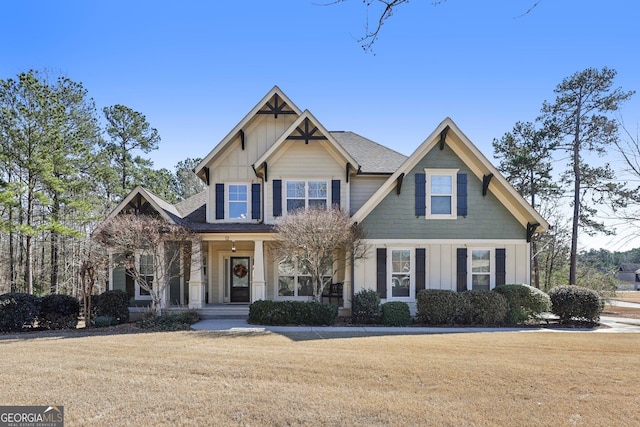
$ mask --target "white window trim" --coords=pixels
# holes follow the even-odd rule
[[[468,247],[467,264],[467,290],[472,290],[472,279],[474,274],[472,270],[472,264],[473,260],[472,251],[475,250],[484,250],[489,252],[490,260],[490,273],[489,271],[490,283],[489,290],[495,289],[495,248],[485,247]]]
[[[252,217],[251,207],[252,207],[252,182],[230,182],[225,184],[225,217],[224,222],[250,222]],[[229,187],[233,185],[239,186],[242,185],[247,188],[247,218],[244,219],[240,218],[230,218],[230,211],[231,213],[230,205],[231,203],[229,198],[230,192]]]
[[[275,281],[274,298],[275,300],[302,301],[309,301],[313,299],[313,295],[308,295],[299,296],[297,295],[298,289],[298,277],[309,277],[309,275],[305,275],[299,274],[298,269],[298,265],[294,260],[294,265],[295,271],[293,275],[294,279],[294,295],[288,296],[279,295],[279,280],[280,276],[278,271],[279,265],[283,260],[275,261]],[[331,274],[332,282],[333,282],[335,271],[335,269],[333,265]]]
[[[428,219],[457,219],[457,175],[460,169],[425,169],[425,205],[425,217]],[[451,207],[451,214],[431,214],[431,178],[433,175],[440,176],[451,176],[452,180]]]
[[[331,179],[319,178],[315,179],[311,178],[303,178],[297,179],[293,178],[291,179],[283,180],[282,199],[282,209],[283,215],[287,215],[289,212],[287,208],[287,202],[289,198],[287,195],[287,189],[288,183],[299,182],[304,182],[305,186],[305,195],[304,199],[305,203],[305,210],[309,208],[309,182],[320,182],[325,183],[327,189],[326,206],[328,209],[331,205],[332,196],[331,191]]]
[[[135,300],[152,300],[152,295],[145,295],[141,294],[141,288],[138,280],[134,278]],[[136,251],[134,254],[135,259],[134,260],[136,267],[140,273],[139,268],[140,270],[140,258],[143,253],[144,252]],[[155,276],[155,265],[154,267],[152,287],[156,282],[157,278]],[[151,256],[154,263],[155,263],[154,255],[145,253],[143,254]]]
[[[386,301],[396,301],[411,302],[415,301],[415,247],[389,247],[387,250],[387,296]],[[410,266],[409,277],[410,281],[409,292],[409,297],[393,297],[392,280],[393,271],[392,270],[392,251],[408,250],[410,254]]]

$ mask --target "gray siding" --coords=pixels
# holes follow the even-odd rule
[[[373,210],[362,222],[370,239],[526,239],[526,230],[493,194],[489,191],[486,196],[482,197],[482,181],[476,177],[455,153],[447,145],[442,151],[436,146],[404,177],[400,196],[393,190]],[[415,216],[415,173],[422,173],[429,168],[458,169],[462,173],[466,173],[468,178],[468,216],[455,219],[427,219]]]

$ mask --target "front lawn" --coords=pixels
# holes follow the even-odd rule
[[[34,338],[26,334],[1,340],[0,401],[4,405],[64,405],[67,425],[117,426],[122,425],[333,425],[395,425],[474,426],[517,425],[555,426],[572,425],[640,425],[639,398],[640,370],[635,369],[640,351],[640,334],[618,334],[546,331],[367,337],[363,338],[315,339],[312,334],[294,339],[275,334],[238,335],[207,332],[176,332]]]

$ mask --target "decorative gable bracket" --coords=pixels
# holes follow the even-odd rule
[[[400,195],[401,193],[401,189],[403,181],[403,179],[405,175],[405,173],[401,173],[398,177],[397,179],[396,190],[397,195]]]
[[[291,135],[287,136],[286,140],[304,140],[306,145],[311,140],[327,140],[326,136],[320,135],[314,135],[318,130],[318,126],[314,126],[313,129],[310,129],[310,122],[309,118],[304,118],[304,130],[297,126],[296,130],[298,133],[298,135]]]
[[[483,180],[482,195],[485,197],[488,191],[488,188],[492,179],[495,176],[491,173],[487,175],[485,175],[483,176]]]
[[[257,114],[273,114],[275,119],[277,119],[279,114],[295,114],[297,113],[290,108],[285,110],[285,107],[289,107],[285,102],[281,102],[278,94],[276,93],[274,96],[274,102],[273,106],[270,102],[266,102],[266,109],[262,109],[257,112]]]
[[[447,125],[440,134],[439,147],[440,150],[443,150],[444,148],[446,138],[449,128],[449,126]]]
[[[531,242],[533,235],[540,224],[538,223],[527,223],[527,231],[526,240],[529,244]]]

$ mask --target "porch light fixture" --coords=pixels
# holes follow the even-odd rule
[[[232,249],[231,247],[232,252],[236,252],[236,248],[235,241],[232,241]]]

